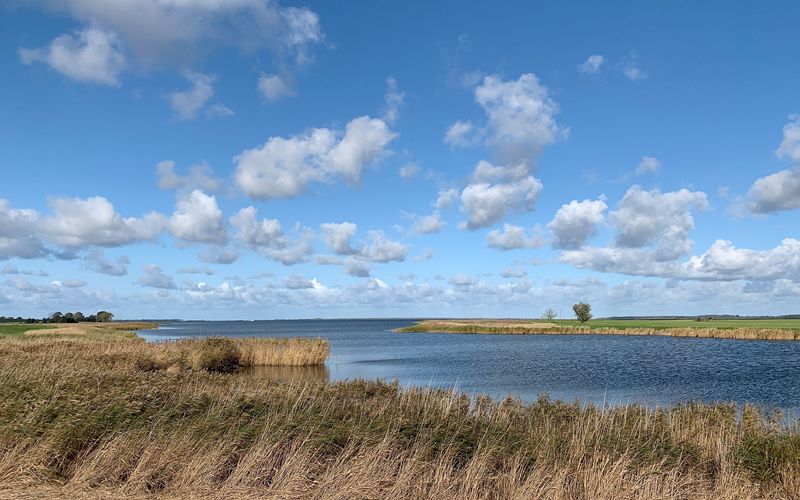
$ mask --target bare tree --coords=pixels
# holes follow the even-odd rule
[[[555,320],[558,316],[558,315],[555,310],[551,309],[553,308],[547,308],[543,313],[541,317],[546,320],[551,320],[549,321]]]
[[[573,310],[577,319],[582,323],[584,323],[592,318],[591,307],[588,303],[581,302],[573,305]]]

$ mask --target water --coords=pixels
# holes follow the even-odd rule
[[[454,387],[472,394],[486,394],[500,398],[510,394],[531,402],[544,392],[552,398],[573,401],[616,404],[641,403],[651,407],[668,405],[687,400],[749,402],[782,409],[791,417],[800,416],[800,342],[748,341],[661,337],[566,335],[501,335],[401,334],[390,332],[394,328],[412,324],[413,320],[289,320],[281,321],[164,322],[159,330],[139,332],[143,338],[153,341],[215,335],[251,337],[325,337],[330,341],[331,355],[326,365],[309,370],[288,369],[265,369],[253,372],[285,380],[300,378],[342,380],[355,378],[397,380],[403,385]]]

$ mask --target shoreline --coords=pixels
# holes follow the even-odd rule
[[[409,326],[393,329],[397,333],[435,333],[497,335],[604,335],[659,336],[740,340],[758,340],[787,341],[800,340],[800,330],[784,328],[687,327],[683,326],[646,327],[626,326],[613,327],[605,326],[597,326],[567,325],[548,322],[509,320],[424,320]]]

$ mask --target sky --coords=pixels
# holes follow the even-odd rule
[[[547,307],[568,318],[573,302],[589,301],[595,315],[800,314],[800,82],[799,3],[787,0],[771,2],[446,2],[275,2],[260,0],[13,0],[0,6],[0,315],[44,317],[54,311],[112,311],[119,318],[248,319],[383,317],[539,317]]]

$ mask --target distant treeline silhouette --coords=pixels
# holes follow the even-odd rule
[[[23,323],[67,323],[90,322],[107,322],[113,319],[113,313],[106,311],[100,311],[95,314],[85,315],[81,312],[70,312],[64,313],[57,311],[44,318],[39,319],[35,318],[12,317],[0,316],[0,323],[16,322]]]

